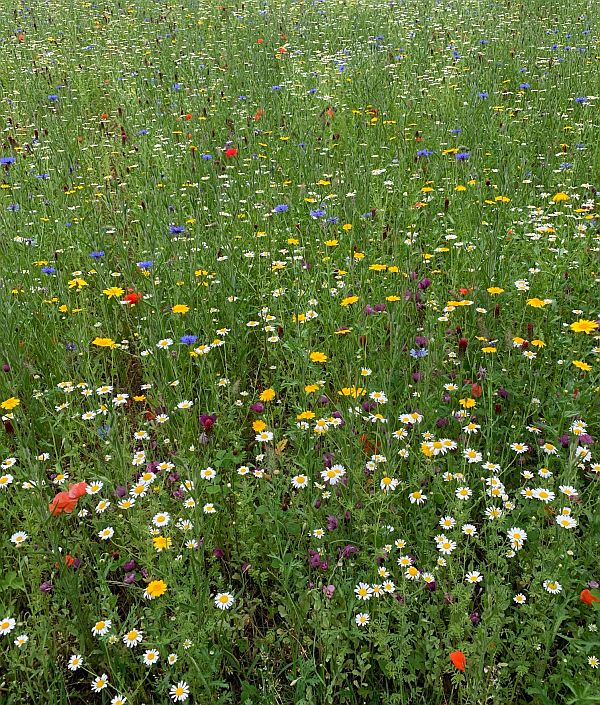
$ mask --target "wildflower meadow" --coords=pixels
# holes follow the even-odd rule
[[[131,705],[592,705],[600,703],[600,258],[600,14],[594,1],[502,0],[7,0],[0,4],[0,408],[0,705]]]

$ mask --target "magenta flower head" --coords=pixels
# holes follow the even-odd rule
[[[347,545],[341,548],[339,552],[340,558],[347,558],[358,553],[358,548],[353,545]]]
[[[260,413],[264,412],[264,406],[261,402],[257,402],[253,404],[252,404],[250,408],[252,412],[256,413]]]
[[[208,415],[210,414],[201,414],[199,418],[200,423],[203,427],[205,432],[207,433],[212,430],[212,428],[216,422],[217,418],[216,414]]]

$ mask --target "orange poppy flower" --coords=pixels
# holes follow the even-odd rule
[[[580,596],[581,601],[585,603],[586,605],[590,605],[594,602],[600,602],[600,599],[591,593],[590,589],[585,589],[581,591]]]
[[[465,654],[461,651],[453,651],[450,655],[450,659],[452,663],[456,668],[462,672],[464,672],[466,665],[466,659]]]

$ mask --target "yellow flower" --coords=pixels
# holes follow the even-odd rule
[[[433,452],[430,446],[430,444],[426,443],[422,443],[421,446],[421,452],[428,458],[433,456]]]
[[[137,402],[142,402],[146,400],[146,396],[144,395],[137,395],[133,397],[133,400]]]
[[[460,192],[466,191],[466,187],[463,185],[457,185],[454,190]]]
[[[336,247],[339,243],[339,241],[335,239],[332,239],[325,241],[325,245],[328,247]]]
[[[542,308],[546,305],[545,301],[538,298],[527,299],[527,305],[528,305],[535,308]]]
[[[546,346],[546,343],[543,341],[539,339],[536,339],[531,341],[531,344],[535,346],[535,347],[539,347],[541,348]]]
[[[305,411],[298,414],[297,415],[297,420],[309,420],[314,418],[315,417],[315,413],[311,411]]]
[[[346,307],[357,302],[360,298],[357,296],[348,296],[343,299],[340,303],[341,307]]]
[[[489,294],[494,295],[503,293],[505,291],[503,288],[494,286],[488,288],[487,291]]]
[[[259,433],[263,431],[267,428],[267,424],[263,421],[261,420],[257,420],[253,422],[252,426],[253,430],[257,433]]]
[[[475,399],[471,398],[467,397],[469,398],[464,398],[459,400],[459,404],[464,408],[472,408],[476,406],[476,403]]]
[[[124,294],[124,290],[119,287],[115,286],[110,288],[103,290],[103,292],[108,298],[117,297],[118,297]]]
[[[483,348],[482,347],[482,352],[485,353],[495,353],[497,350],[498,349],[494,346],[487,346]]]
[[[92,344],[101,347],[109,347],[112,349],[116,347],[115,341],[110,338],[104,338],[96,337],[92,342]]]
[[[469,306],[473,304],[473,301],[464,299],[466,300],[458,301],[456,301],[452,300],[447,302],[446,306],[451,307],[449,306],[456,307]]]
[[[188,312],[190,310],[188,306],[183,304],[177,304],[172,307],[172,312],[176,314],[184,314]]]
[[[20,399],[13,397],[11,397],[0,404],[0,408],[7,410],[11,410],[20,404]]]
[[[510,202],[510,198],[509,198],[505,196],[496,196],[495,199],[496,202],[500,202],[505,203]]]
[[[578,321],[571,324],[570,325],[571,330],[576,333],[583,332],[590,334],[598,328],[598,324],[594,321],[582,319],[579,319]]]
[[[167,590],[167,584],[162,580],[153,580],[147,585],[145,592],[145,596],[150,599],[153,599],[162,596]]]
[[[172,539],[168,537],[159,536],[152,538],[153,544],[157,551],[161,551],[170,548],[172,544]]]
[[[325,363],[328,359],[327,355],[321,352],[311,352],[309,355],[310,360],[313,362],[321,363]]]
[[[387,270],[387,265],[383,264],[378,264],[376,263],[369,266],[369,270],[378,272]]]
[[[558,192],[553,196],[552,201],[556,203],[564,202],[569,200],[569,196],[566,193],[562,192]]]
[[[276,396],[276,393],[274,389],[270,388],[268,388],[261,393],[259,397],[260,401],[264,402],[268,402],[273,400]]]
[[[71,289],[77,287],[78,290],[80,290],[84,287],[88,285],[86,281],[84,279],[78,278],[74,278],[76,279],[69,280],[68,283],[68,287]]]
[[[588,372],[592,370],[592,366],[582,361],[577,360],[573,360],[572,363],[574,366],[583,371]]]
[[[353,226],[349,223],[344,223],[346,224],[342,225],[342,230],[346,231],[350,231],[351,230]]]
[[[319,385],[315,384],[309,384],[304,387],[304,391],[309,394],[318,391],[319,387]]]
[[[400,297],[396,295],[391,295],[386,297],[386,301],[391,302],[396,302],[401,300],[401,297]]]
[[[356,398],[365,394],[366,390],[365,388],[352,386],[350,387],[346,387],[337,393],[343,396],[348,396]]]

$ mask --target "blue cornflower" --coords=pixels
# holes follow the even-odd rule
[[[588,102],[589,98],[586,96],[575,97],[575,102],[579,104],[583,104]]]
[[[99,259],[105,256],[105,252],[103,251],[94,251],[90,253],[90,257],[94,259]]]
[[[310,210],[310,216],[314,218],[318,218],[324,216],[327,212],[323,209],[313,209],[315,210]]]
[[[186,345],[192,345],[196,343],[198,339],[198,337],[194,335],[185,335],[180,338],[180,342]]]
[[[103,440],[107,438],[110,433],[111,429],[111,427],[107,425],[103,425],[98,427],[97,432],[98,436]]]
[[[41,269],[41,271],[42,273],[47,274],[54,274],[56,273],[56,269],[54,267],[48,266],[46,266]]]
[[[454,50],[452,53],[453,58],[455,59],[459,59],[460,57],[460,55],[458,51]]]
[[[144,270],[152,268],[153,264],[154,264],[153,261],[142,261],[137,263],[137,265],[140,269]]]
[[[455,157],[457,161],[463,161],[468,160],[470,156],[470,152],[459,152],[461,153],[457,153]]]
[[[59,100],[59,96],[55,94],[52,94],[48,96],[48,100],[54,102]]]
[[[174,83],[172,87],[174,91],[175,90],[180,90],[181,88],[181,84],[179,83]]]
[[[574,164],[567,162],[563,162],[565,163],[561,163],[559,168],[562,170],[568,169],[572,167],[573,165]]]
[[[331,216],[326,219],[326,222],[330,224],[337,224],[339,220],[340,219],[336,216]]]
[[[18,212],[20,209],[20,205],[16,203],[12,204],[9,204],[8,209],[9,210],[13,212]]]
[[[277,85],[273,85],[271,89],[274,91],[278,91],[281,90],[281,86]]]
[[[482,92],[478,92],[477,95],[480,99],[487,99],[489,95],[490,94],[486,91],[480,91]]]
[[[421,158],[422,157],[427,157],[431,156],[435,153],[427,149],[422,149],[417,151],[417,157]]]
[[[318,89],[316,88],[311,88],[308,92],[310,93],[308,94],[313,94],[317,93]]]
[[[530,84],[526,83],[521,83],[519,86],[520,89],[525,90],[530,88]]]
[[[44,180],[50,178],[50,175],[47,173],[43,173],[41,174],[35,175],[35,178]]]
[[[212,158],[213,158],[211,154],[203,154],[202,157],[202,159],[207,160],[212,160]]]
[[[462,133],[462,129],[460,128],[455,128],[450,132],[453,134],[457,135]]]
[[[169,227],[171,234],[181,233],[185,232],[185,227],[183,226],[177,226],[172,224]]]
[[[280,213],[288,211],[289,207],[287,204],[279,204],[274,207],[273,212]]]
[[[149,131],[146,129],[140,129],[137,134],[141,136],[143,136],[148,135]]]
[[[1,157],[0,160],[0,164],[7,165],[13,164],[16,160],[15,157]]]
[[[428,354],[428,349],[426,348],[421,348],[417,349],[411,348],[410,353],[411,357],[418,359],[426,357]]]

